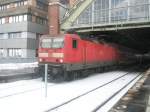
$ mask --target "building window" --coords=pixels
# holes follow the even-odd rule
[[[5,18],[2,18],[2,24],[5,24]]]
[[[37,8],[41,9],[42,10],[48,11],[48,5],[43,3],[39,1],[37,1]]]
[[[3,33],[1,34],[0,35],[0,39],[2,39],[4,35]]]
[[[19,18],[19,22],[22,22],[23,20],[23,15],[20,15]]]
[[[6,23],[5,18],[0,18],[0,24],[5,24]]]
[[[36,23],[40,24],[45,25],[47,24],[47,20],[43,18],[39,17],[36,17]]]
[[[0,18],[0,24],[5,24],[6,22],[9,23],[16,23],[25,21],[29,21],[39,23],[37,24],[47,25],[47,19],[35,16],[33,16],[30,14],[24,14],[20,15],[12,16],[4,18]],[[33,17],[35,18],[32,18]]]
[[[14,7],[17,7],[17,3],[14,3]]]
[[[30,14],[27,15],[27,20],[30,21],[32,21],[32,15]]]
[[[19,22],[19,16],[15,16],[15,22]]]
[[[10,33],[8,34],[8,38],[21,38],[21,34],[23,33],[20,32],[12,32],[14,33]]]
[[[6,10],[13,7],[18,7],[23,6],[28,4],[28,1],[26,0],[22,1],[6,4],[2,5],[0,5],[0,11]]]
[[[7,5],[1,5],[0,8],[1,12],[2,11],[7,9]]]
[[[15,23],[24,21],[28,21],[27,20],[28,15],[26,14],[22,15],[18,15],[9,17],[9,23]]]
[[[0,57],[4,57],[4,49],[0,49]]]
[[[9,3],[7,6],[7,9],[11,8],[10,7]]]
[[[27,0],[23,1],[20,1],[15,3],[15,7],[19,7],[22,6],[27,5],[28,1],[27,3]]]
[[[11,17],[9,17],[9,23],[12,23],[13,22],[13,18]]]
[[[24,15],[23,17],[23,21],[27,21],[27,15]]]
[[[0,39],[6,39],[7,37],[6,38],[4,33],[1,33],[0,35]]]
[[[23,57],[23,53],[22,49],[17,49],[13,48],[15,49],[11,48],[13,49],[8,49],[8,56],[11,57]]]
[[[24,1],[24,5],[27,5],[28,3],[28,1]]]

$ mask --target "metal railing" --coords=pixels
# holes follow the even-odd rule
[[[76,1],[73,5],[73,7],[66,11],[66,12],[61,22],[62,23],[76,10],[83,2],[85,0],[76,0]]]

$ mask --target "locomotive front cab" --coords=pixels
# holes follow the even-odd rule
[[[48,64],[48,80],[60,79],[61,74],[63,73],[63,69],[64,55],[64,36],[57,37],[43,36],[40,41],[39,46],[39,56],[38,61],[39,59],[39,64],[43,66],[43,64]],[[43,76],[42,75],[44,81],[44,74]]]
[[[42,63],[63,63],[64,53],[63,54],[64,42],[64,37],[62,36],[60,37],[55,38],[57,37],[42,37],[40,41],[39,52],[39,62]]]
[[[68,80],[70,76],[69,75],[69,74],[71,70],[75,70],[80,67],[78,65],[78,63],[82,63],[82,58],[84,57],[80,54],[84,54],[81,51],[83,48],[80,49],[79,43],[80,39],[77,35],[71,34],[65,34],[65,35],[58,37],[43,36],[40,41],[39,48],[39,64],[43,65],[44,64],[48,64],[48,78],[50,81],[57,80]],[[44,75],[43,78],[44,80]],[[74,66],[75,65],[77,66]]]

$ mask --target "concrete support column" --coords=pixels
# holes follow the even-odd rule
[[[127,13],[128,18],[127,16],[127,21],[130,21],[130,11],[131,13],[130,9],[131,9],[130,5],[131,7],[130,0],[128,0],[128,9],[127,7],[128,13],[127,11],[128,15]]]
[[[111,0],[109,0],[109,23],[111,23],[111,14],[112,8],[111,7],[112,3],[111,5]]]
[[[59,18],[60,13],[59,15],[60,11],[59,13],[60,9],[59,11],[59,0],[52,0],[49,2],[48,11],[48,17],[49,23],[48,21],[49,25],[49,34],[52,36],[56,36],[60,34],[60,18],[59,20],[60,16]]]
[[[91,20],[92,24],[92,28],[93,30],[94,20],[94,12],[95,6],[93,1],[92,6],[92,12],[91,10],[92,14]],[[89,22],[89,24],[90,24],[90,23]]]

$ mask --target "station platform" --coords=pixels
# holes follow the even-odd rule
[[[23,79],[27,79],[36,78],[40,76],[38,72],[38,63],[36,62],[32,63],[10,63],[0,64],[0,83],[6,82],[15,81]]]
[[[27,68],[29,69],[25,69],[13,70],[4,70],[0,71],[0,83],[8,82],[20,80],[25,79],[31,79],[36,78],[41,76],[39,75],[37,70],[34,70],[38,68]]]

